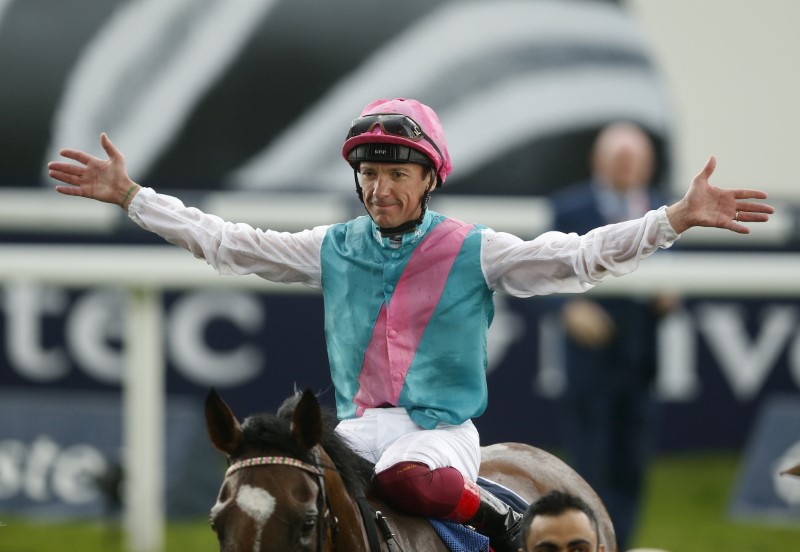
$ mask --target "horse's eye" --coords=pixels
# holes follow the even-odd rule
[[[316,514],[309,514],[305,519],[302,528],[302,534],[306,535],[310,534],[313,530],[316,524]]]

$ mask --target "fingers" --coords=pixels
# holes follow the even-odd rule
[[[83,167],[71,163],[51,162],[48,165],[48,170],[52,173],[64,173],[70,175],[79,176],[83,173],[84,169]]]
[[[66,148],[59,151],[59,154],[64,157],[86,165],[93,161],[101,162],[101,160],[83,151]],[[107,134],[104,131],[100,136],[100,142],[109,159],[116,159],[120,157],[120,153],[113,144]]]
[[[706,164],[701,171],[697,175],[694,179],[703,179],[708,180],[714,172],[716,165],[716,160],[715,156],[711,155],[708,160]]]
[[[735,206],[736,210],[733,219],[734,224],[743,222],[752,223],[767,222],[770,215],[774,213],[774,207],[770,205],[762,203],[746,201],[737,201]],[[753,197],[749,190],[746,197]],[[748,232],[739,232],[743,234]]]
[[[740,234],[750,234],[750,229],[740,223],[759,223],[768,221],[770,214],[774,213],[774,208],[770,205],[754,202],[737,201],[736,206],[736,211],[733,219],[727,222],[724,228]],[[751,197],[750,191],[745,191],[748,192],[747,197]]]
[[[63,149],[59,151],[60,156],[76,161],[85,165],[89,164],[92,160],[96,160],[96,158],[83,151],[71,149]]]
[[[734,218],[732,222],[733,224],[738,226],[741,223],[751,223],[766,222],[769,220],[769,216],[765,214],[756,213],[752,213],[738,212],[739,213],[735,216],[739,218]]]
[[[724,228],[739,234],[749,234],[751,230],[747,227],[737,223],[734,221],[730,221]]]
[[[65,195],[75,196],[79,196],[84,197],[85,195],[83,191],[80,187],[72,186],[67,186],[59,185],[54,188],[58,192]]]
[[[737,205],[738,208],[734,217],[734,222],[767,222],[769,219],[769,215],[775,211],[770,207],[772,206],[757,204],[747,204],[743,205]]]
[[[737,189],[733,191],[735,199],[767,199],[767,193],[761,190],[751,189]]]
[[[775,210],[773,206],[766,204],[754,202],[749,202],[737,201],[736,207],[740,215],[751,213],[773,214]]]
[[[74,186],[80,186],[81,182],[81,178],[80,175],[67,173],[59,171],[53,170],[49,170],[49,176],[54,179],[65,183]]]
[[[81,183],[81,179],[84,174],[85,167],[83,166],[70,163],[58,162],[50,162],[48,165],[48,175],[52,178],[73,186],[79,186]]]
[[[119,156],[119,152],[113,144],[107,134],[108,133],[103,132],[100,136],[100,141],[103,148],[110,159],[115,159]]]

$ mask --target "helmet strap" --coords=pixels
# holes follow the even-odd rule
[[[353,165],[353,170],[356,192],[360,202],[364,205],[363,192],[361,186],[358,179],[358,165]]]

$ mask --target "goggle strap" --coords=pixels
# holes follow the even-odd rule
[[[430,165],[431,161],[426,155],[413,148],[396,144],[378,143],[359,144],[348,153],[348,161],[351,163],[358,163],[364,161],[389,162],[393,161],[405,163],[410,162]]]

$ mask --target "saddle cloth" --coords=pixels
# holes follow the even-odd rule
[[[489,552],[489,538],[477,532],[473,529],[467,526],[455,522],[428,518],[434,529],[451,552]]]

